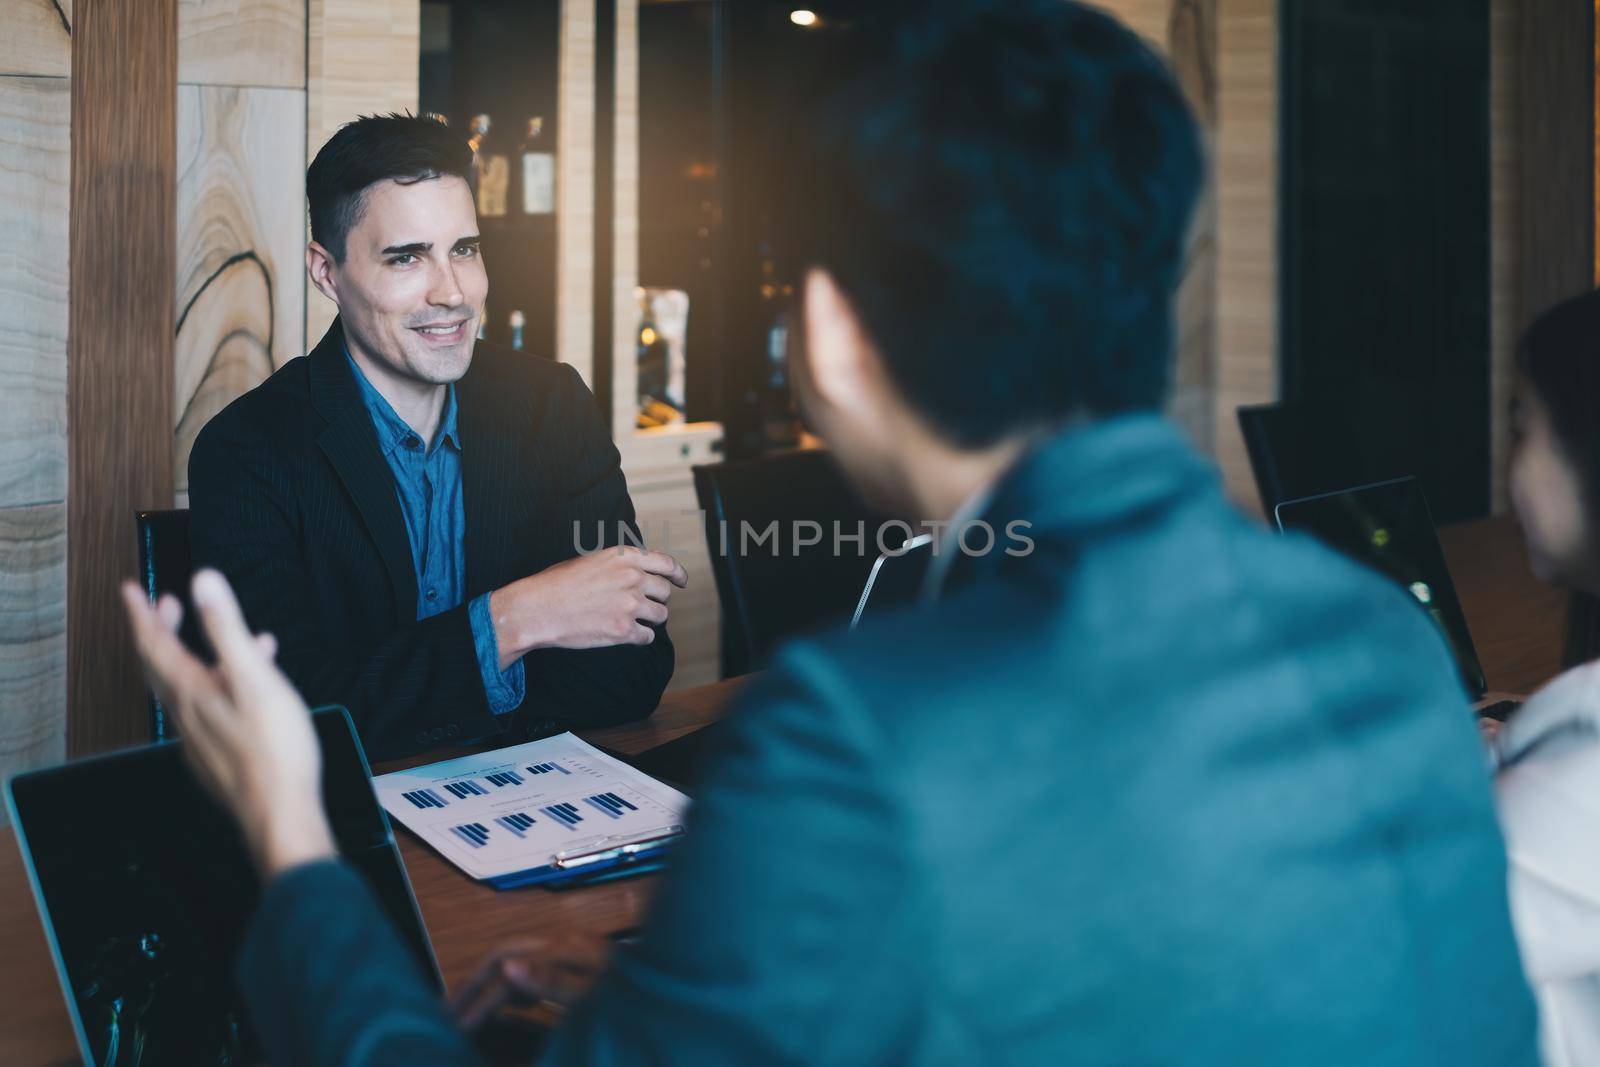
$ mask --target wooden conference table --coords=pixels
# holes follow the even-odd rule
[[[457,989],[491,949],[512,937],[566,930],[606,933],[636,925],[656,881],[653,875],[561,892],[533,889],[500,893],[475,883],[403,830],[397,830],[400,849],[448,987]],[[1558,671],[1564,633],[1566,596],[1538,583],[1529,575],[1519,530],[1508,518],[1494,518],[1447,528],[1441,532],[1447,555],[1490,686],[1499,691],[1529,693]],[[0,833],[0,1064],[16,1067],[77,1063],[77,1056],[68,1018],[13,835]],[[641,722],[583,733],[588,741],[628,754],[638,754],[692,732],[718,719],[741,683],[736,680],[668,694],[655,716]],[[378,767],[379,772],[460,753],[451,750]]]

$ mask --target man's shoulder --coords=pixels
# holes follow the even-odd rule
[[[586,389],[578,372],[569,364],[480,340],[474,347],[471,365],[462,383],[475,387],[489,385],[497,389],[547,390],[577,386]]]
[[[204,446],[227,442],[244,443],[253,441],[276,444],[305,440],[304,423],[311,413],[310,357],[302,356],[291,360],[263,381],[228,404],[201,429],[195,448],[198,453]]]

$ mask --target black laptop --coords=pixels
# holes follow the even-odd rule
[[[1487,691],[1487,683],[1459,601],[1425,497],[1415,478],[1406,477],[1284,502],[1274,508],[1278,529],[1307,531],[1341,553],[1381,573],[1409,591],[1442,632],[1455,657],[1462,679],[1474,701],[1482,701]],[[1481,714],[1502,719],[1517,707],[1518,701],[1502,700],[1479,709]]]
[[[15,776],[7,785],[7,802],[85,1063],[196,1066],[258,1062],[265,1055],[234,983],[235,960],[249,919],[259,899],[260,885],[233,820],[205,795],[183,762],[181,741],[152,745]],[[324,799],[340,852],[367,880],[426,975],[442,989],[438,969],[385,813],[375,799],[365,758],[345,709],[327,708],[314,713],[324,761]]]

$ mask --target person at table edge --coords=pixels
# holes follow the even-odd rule
[[[1103,1064],[1530,1067],[1538,1061],[1534,1014],[1508,917],[1505,857],[1474,722],[1443,640],[1405,591],[1303,537],[1275,536],[1228,504],[1214,471],[1160,415],[1173,334],[1171,304],[1203,168],[1200,135],[1168,70],[1136,35],[1096,9],[1062,0],[881,1],[855,22],[848,78],[831,94],[801,101],[785,137],[804,278],[791,355],[801,405],[853,481],[889,513],[1028,524],[1029,546],[949,556],[927,603],[789,646],[730,714],[644,928],[554,1034],[544,1064]],[[476,1055],[419,974],[357,873],[337,860],[315,789],[316,748],[308,718],[232,607],[225,584],[208,572],[195,583],[203,614],[230,651],[221,679],[193,671],[172,637],[173,604],[153,610],[133,585],[124,594],[153,677],[178,699],[180,718],[228,724],[187,751],[240,822],[268,882],[239,966],[245,992],[275,1059],[285,1064],[467,1064]]]
[[[340,312],[319,344],[217,414],[197,437],[189,463],[193,560],[227,575],[250,618],[278,636],[281,665],[309,702],[346,704],[374,759],[489,737],[520,741],[574,725],[600,725],[646,716],[655,708],[674,667],[665,624],[671,590],[686,581],[682,566],[662,552],[593,550],[639,534],[618,456],[588,388],[571,367],[476,340],[489,286],[469,182],[470,148],[445,125],[428,118],[395,115],[360,119],[340,129],[306,171],[311,233],[305,260],[311,282]]]

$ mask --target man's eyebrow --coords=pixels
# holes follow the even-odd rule
[[[476,247],[481,244],[481,235],[474,234],[459,238],[453,247],[469,246]]]
[[[383,249],[381,254],[385,255],[398,254],[418,254],[425,253],[433,248],[431,242],[414,242],[406,244],[389,246]]]

